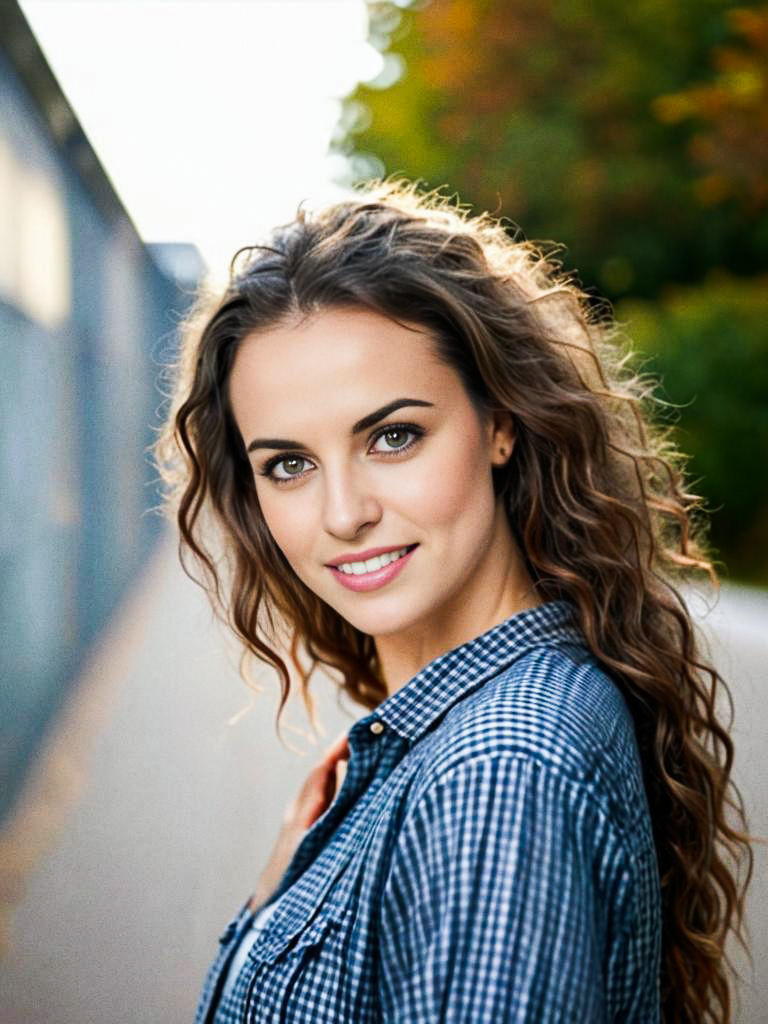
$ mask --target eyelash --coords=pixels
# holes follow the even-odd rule
[[[369,446],[373,446],[380,438],[393,431],[402,431],[415,435],[412,439],[404,445],[388,452],[380,451],[375,453],[386,457],[397,456],[415,446],[423,437],[426,432],[422,427],[412,423],[392,423],[380,428],[370,439]],[[288,478],[280,478],[273,475],[274,468],[282,462],[289,459],[296,458],[308,461],[305,457],[297,453],[288,452],[270,458],[258,473],[279,486],[290,484],[293,480],[302,479],[306,471]]]

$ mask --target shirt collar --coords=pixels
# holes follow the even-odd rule
[[[375,711],[358,723],[359,729],[367,728],[378,719],[412,742],[416,741],[440,715],[468,693],[490,678],[497,675],[517,659],[535,647],[568,644],[585,645],[582,633],[576,628],[573,609],[567,601],[550,602],[516,613],[482,634],[435,658],[398,690],[379,705]]]

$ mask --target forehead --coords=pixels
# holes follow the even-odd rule
[[[435,339],[422,327],[397,323],[368,309],[328,310],[302,321],[251,334],[244,339],[236,355],[230,378],[230,395],[234,414],[241,427],[254,428],[261,425],[272,430],[281,424],[312,423],[320,412],[326,421],[331,417],[356,419],[382,404],[405,395],[424,398],[437,403],[454,400],[462,390],[457,373],[438,359]]]

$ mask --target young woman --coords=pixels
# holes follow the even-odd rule
[[[648,387],[626,372],[609,324],[591,319],[582,295],[528,244],[513,242],[490,217],[470,218],[446,201],[391,182],[372,186],[352,200],[299,216],[264,245],[245,250],[217,307],[185,341],[175,402],[159,451],[186,548],[204,569],[204,581],[247,650],[278,669],[285,703],[294,663],[306,698],[310,671],[324,665],[366,713],[329,750],[286,813],[285,825],[258,889],[227,928],[205,986],[197,1021],[391,1022],[723,1022],[730,1019],[730,988],[723,950],[729,932],[740,927],[744,889],[737,867],[751,864],[738,794],[731,784],[732,742],[715,714],[719,675],[698,656],[690,617],[674,582],[688,572],[712,572],[691,533],[690,507],[670,444],[647,424]],[[347,770],[337,793],[336,767],[342,760]]]

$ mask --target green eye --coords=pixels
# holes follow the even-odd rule
[[[407,441],[408,432],[401,429],[394,429],[388,431],[382,436],[387,439],[387,442],[390,447],[397,448],[404,446]]]
[[[391,424],[381,429],[374,437],[374,450],[381,454],[392,454],[408,450],[421,439],[424,434],[423,428],[410,424]]]
[[[293,478],[298,478],[304,475],[307,459],[299,456],[282,456],[269,461],[261,473],[265,476],[277,483],[284,483],[289,481]]]

